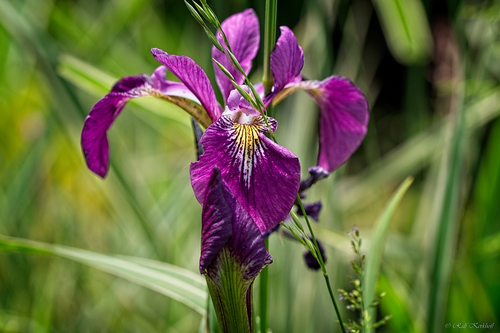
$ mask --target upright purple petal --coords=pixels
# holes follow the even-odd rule
[[[206,109],[210,117],[214,122],[222,114],[222,109],[217,101],[211,84],[205,72],[193,60],[186,56],[169,55],[162,50],[153,47],[152,53],[155,58],[169,69],[173,74],[177,76],[180,80],[196,97],[200,101],[202,106]]]
[[[224,247],[238,265],[244,279],[250,281],[254,279],[264,267],[270,264],[272,260],[264,245],[263,239],[257,227],[248,214],[230,192],[222,179],[220,170],[216,167],[210,172],[210,176],[203,205],[202,220],[202,243],[200,263],[200,273],[209,275],[216,282],[218,278],[218,271],[224,263],[219,263],[219,254]]]
[[[227,108],[232,111],[242,111],[248,115],[258,116],[260,115],[259,111],[254,108],[240,93],[237,89],[233,89],[230,93],[226,104]],[[244,85],[241,87],[245,91],[251,96],[253,97],[251,90],[248,86]]]
[[[235,14],[226,19],[221,25],[221,27],[225,34],[234,55],[241,65],[247,75],[252,67],[252,61],[257,53],[260,41],[259,26],[258,17],[252,9],[248,9],[240,13]],[[233,76],[239,85],[243,82],[243,78],[233,66],[227,56],[216,48],[212,46],[212,57],[224,66]],[[214,67],[216,79],[225,102],[230,93],[234,88],[231,82],[214,62]],[[216,36],[223,46],[225,45],[222,37],[220,33]]]
[[[232,116],[222,116],[219,120],[210,126],[205,132],[201,140],[205,151],[198,162],[191,164],[191,183],[198,201],[203,202],[213,166],[217,166],[221,169],[222,178],[239,203],[250,215],[261,232],[272,228],[286,217],[294,203],[300,182],[300,165],[297,157],[285,148],[278,145],[269,139],[263,134],[267,129],[262,117],[255,117],[251,124],[241,124],[235,123]],[[273,130],[277,127],[276,121],[271,118],[267,118]]]
[[[304,57],[302,49],[298,44],[293,32],[286,26],[280,27],[281,33],[275,48],[271,53],[270,66],[274,80],[273,93],[275,94],[284,88],[289,83],[295,80],[299,76],[304,64]]]
[[[81,143],[83,152],[89,169],[101,177],[105,177],[109,168],[109,146],[107,136],[107,132],[116,118],[121,112],[127,101],[132,98],[149,95],[151,86],[151,80],[147,75],[141,74],[141,75],[126,77],[116,83],[109,94],[95,104],[85,120],[81,136]]]

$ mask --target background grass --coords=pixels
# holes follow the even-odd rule
[[[500,328],[500,204],[500,86],[500,1],[444,1],[293,0],[278,3],[278,24],[292,27],[305,54],[304,77],[321,79],[333,74],[346,75],[365,91],[372,109],[367,139],[348,163],[311,190],[306,201],[324,200],[319,224],[315,225],[319,239],[326,245],[327,265],[334,287],[348,289],[349,260],[354,259],[346,233],[356,224],[360,229],[367,252],[375,223],[398,185],[410,174],[416,178],[402,201],[387,232],[377,291],[387,291],[377,316],[394,315],[384,332],[444,332],[446,323],[495,323],[494,331]],[[151,72],[159,65],[150,54],[151,46],[192,57],[213,80],[209,41],[181,1],[0,0],[0,234],[79,248],[101,253],[127,255],[164,261],[197,272],[201,211],[189,185],[189,163],[196,159],[189,117],[182,110],[162,102],[146,98],[129,104],[110,131],[112,169],[104,182],[87,170],[78,141],[84,118],[94,103],[105,94],[119,77]],[[168,297],[109,274],[63,259],[9,251],[0,254],[0,332],[197,332],[201,316],[192,309]],[[302,259],[303,249],[297,244],[274,234],[269,248],[275,262],[270,268],[270,326],[273,332],[331,332],[339,329],[320,274],[306,269]],[[317,105],[304,93],[296,93],[277,107],[276,116],[279,122],[278,141],[301,157],[303,175],[315,163],[317,144]],[[264,1],[209,1],[220,19],[251,6],[263,18]],[[254,61],[253,82],[260,82],[262,54]],[[344,318],[356,318],[345,309]]]

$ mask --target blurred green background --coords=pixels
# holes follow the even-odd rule
[[[306,201],[324,200],[316,235],[325,245],[333,288],[349,289],[350,260],[354,259],[347,233],[355,223],[360,229],[367,257],[374,225],[398,185],[409,175],[416,177],[396,212],[387,234],[377,290],[388,292],[378,311],[379,318],[392,313],[393,319],[380,332],[446,332],[445,323],[496,323],[491,332],[500,332],[500,90],[500,1],[362,0],[291,0],[278,2],[278,24],[292,27],[305,54],[304,77],[319,80],[333,74],[348,76],[366,93],[372,107],[369,131],[363,144],[347,164],[311,190]],[[0,235],[74,247],[110,255],[117,254],[159,260],[197,272],[199,248],[201,210],[189,186],[189,164],[196,158],[189,116],[176,107],[157,100],[145,99],[130,102],[109,133],[112,169],[104,182],[87,170],[79,144],[80,131],[87,112],[120,77],[151,72],[159,65],[150,54],[151,47],[192,57],[214,81],[210,55],[211,43],[181,1],[139,0],[0,0]],[[197,332],[202,316],[182,303],[114,275],[66,259],[22,253],[0,246],[0,332]],[[274,234],[269,248],[275,262],[270,267],[270,327],[273,332],[331,332],[339,329],[320,273],[306,269],[299,244]],[[277,106],[278,140],[301,158],[303,177],[315,162],[317,146],[317,115],[315,103],[305,93],[297,93]],[[252,6],[263,23],[264,1],[208,1],[220,19]],[[261,80],[262,53],[254,60],[253,83]],[[357,318],[342,305],[344,318]]]

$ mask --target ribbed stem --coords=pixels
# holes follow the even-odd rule
[[[266,333],[267,329],[268,320],[267,316],[268,296],[268,284],[269,279],[268,274],[268,266],[259,274],[260,283],[259,288],[259,299],[260,329],[260,333]],[[267,237],[264,241],[267,251],[269,248],[269,242]]]
[[[206,278],[208,289],[213,302],[221,333],[254,333],[252,302],[252,291],[253,279],[250,281],[245,279],[239,265],[236,260],[225,247],[218,255],[217,264],[217,273],[213,275],[209,273]]]
[[[266,0],[265,20],[264,37],[264,57],[263,62],[264,66],[263,75],[263,79],[262,79],[265,91],[265,95],[271,91],[273,84],[273,77],[270,68],[270,56],[276,42],[276,32],[277,10],[277,0]],[[268,315],[267,317],[268,297],[268,268],[265,268],[260,275],[259,301],[260,321],[260,333],[267,333]],[[266,249],[268,249],[269,243],[266,237],[265,242]],[[274,135],[271,135],[272,139],[275,141]],[[267,120],[266,117],[263,118],[267,121]]]
[[[264,35],[264,60],[263,77],[262,81],[265,89],[265,95],[272,91],[271,90],[274,82],[272,74],[270,68],[270,57],[271,53],[275,46],[276,40],[277,12],[277,0],[266,0],[265,20]]]

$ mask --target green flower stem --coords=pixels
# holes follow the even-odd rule
[[[223,248],[219,254],[218,269],[216,276],[205,275],[209,292],[212,299],[221,333],[253,333],[254,329],[252,305],[252,290],[253,280],[246,280],[240,266],[237,261],[227,249]]]
[[[329,278],[324,262],[323,258],[319,249],[319,247],[311,225],[304,208],[299,194],[297,194],[297,201],[299,204],[302,213],[305,219],[315,247],[318,262],[320,265],[330,297],[334,307],[337,316],[339,321],[339,324],[343,333],[346,333],[342,319],[337,305],[334,297]]]
[[[274,82],[272,74],[270,68],[270,56],[276,42],[277,10],[277,0],[266,0],[265,18],[264,37],[264,46],[263,77],[262,81],[264,86],[265,94],[268,94],[271,90]]]
[[[260,282],[259,289],[259,303],[260,325],[259,323],[261,333],[266,333],[267,329],[268,319],[267,313],[268,301],[268,295],[269,275],[268,271],[270,267],[266,267],[259,275]],[[265,242],[265,246],[268,251],[269,248],[269,241],[267,237],[264,241]]]
[[[265,95],[272,91],[271,90],[274,82],[270,68],[270,56],[275,44],[276,40],[277,3],[277,0],[266,0],[265,20],[264,37],[264,57],[263,61],[264,65],[264,72],[262,81],[265,89]],[[260,306],[260,333],[266,333],[268,321],[267,317],[268,295],[268,285],[269,281],[268,272],[267,266],[260,274],[260,296],[259,300]],[[267,126],[271,130],[269,124],[268,125],[266,115],[261,111]],[[264,242],[267,250],[269,247],[269,242],[267,237]],[[273,131],[269,131],[271,138],[276,142]],[[270,105],[267,111],[267,115],[272,111],[272,107]]]

